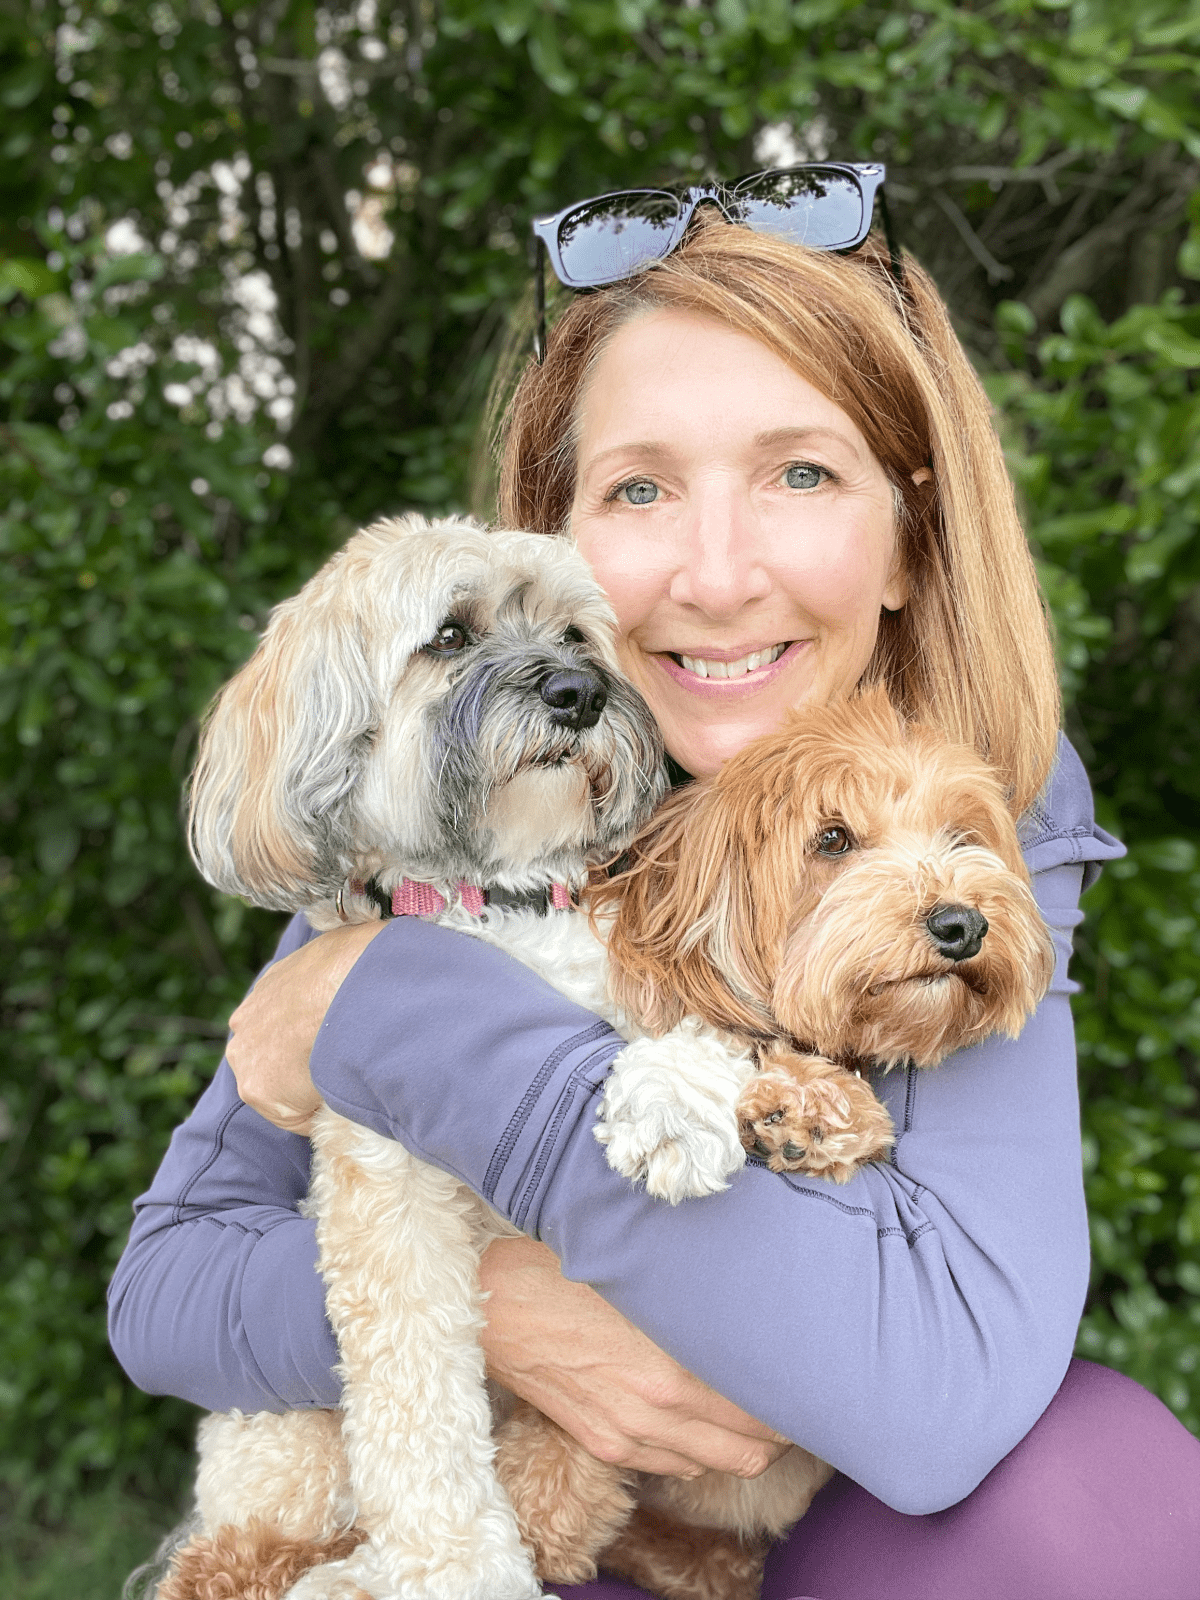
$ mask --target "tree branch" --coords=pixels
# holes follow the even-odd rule
[[[294,449],[301,451],[311,446],[322,430],[360,383],[388,341],[404,313],[411,290],[411,271],[406,261],[401,260],[393,269],[369,308],[367,319],[343,343],[337,359],[314,374],[309,393],[295,428],[292,443]]]
[[[1046,323],[1070,294],[1084,291],[1104,272],[1117,251],[1136,230],[1169,221],[1195,185],[1199,169],[1194,166],[1181,173],[1170,194],[1146,205],[1149,183],[1138,182],[1109,214],[1061,253],[1040,283],[1025,294],[1025,301],[1040,323]]]
[[[1004,281],[1012,278],[1013,270],[996,259],[983,243],[960,208],[940,189],[934,191],[934,199],[956,228],[972,255],[987,272],[990,282]]]
[[[346,263],[354,268],[366,283],[372,286],[378,285],[380,278],[372,263],[365,260],[357,248],[345,203],[345,196],[338,179],[334,162],[326,144],[314,141],[309,150],[309,159],[334,232]]]

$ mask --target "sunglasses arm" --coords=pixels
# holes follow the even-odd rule
[[[877,202],[888,248],[890,269],[893,279],[902,291],[905,287],[905,276],[901,249],[891,219],[885,189],[881,186],[877,193]]]
[[[544,363],[546,351],[546,303],[545,280],[545,245],[540,235],[536,235],[534,248],[535,262],[534,276],[535,288],[535,324],[533,340],[533,349],[536,362],[539,366]]]

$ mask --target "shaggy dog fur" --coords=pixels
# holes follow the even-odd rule
[[[587,917],[465,907],[473,884],[509,902],[583,884],[588,865],[619,853],[662,795],[661,757],[649,712],[615,669],[609,609],[577,555],[558,541],[413,518],[368,529],[275,616],[257,654],[216,703],[193,778],[191,840],[201,871],[220,888],[281,909],[303,909],[318,929],[377,915],[406,878],[437,889],[444,923],[502,945],[632,1040],[613,1065],[596,1128],[612,1166],[669,1202],[722,1189],[750,1147],[773,1165],[844,1180],[889,1148],[892,1125],[855,1065],[912,1058],[925,1065],[997,1028],[1016,1031],[1048,980],[1047,949],[1003,800],[984,764],[926,730],[905,728],[879,695],[833,712],[808,713],[669,801],[634,846],[626,872],[596,889],[594,914],[618,961],[612,981]],[[201,1427],[196,1516],[172,1558],[159,1600],[385,1600],[532,1600],[543,1578],[580,1583],[602,1564],[673,1600],[753,1600],[767,1542],[793,1525],[832,1470],[796,1447],[753,1483],[712,1472],[693,1482],[636,1476],[599,1462],[525,1402],[484,1389],[477,1265],[483,1247],[510,1228],[456,1181],[326,1108],[317,1117],[310,1201],[345,1381],[342,1411],[210,1417]],[[947,911],[971,910],[950,956]]]
[[[761,1070],[745,1087],[738,1108],[744,1144],[774,1170],[803,1170],[844,1183],[865,1162],[882,1158],[894,1140],[891,1122],[863,1074],[905,1064],[936,1067],[949,1053],[998,1032],[1015,1037],[1047,989],[1054,967],[1053,947],[1034,900],[1014,824],[995,774],[974,752],[900,718],[881,689],[832,708],[805,708],[726,763],[716,777],[673,794],[631,848],[621,874],[597,877],[589,894],[592,912],[606,927],[610,989],[628,1014],[653,1033],[691,1015],[747,1040],[758,1052]],[[755,1600],[767,1544],[795,1522],[832,1469],[793,1449],[751,1484],[710,1473],[697,1480],[644,1479],[637,1513],[601,1562],[667,1600]]]
[[[368,528],[274,615],[256,655],[219,696],[205,729],[192,782],[190,838],[197,864],[212,884],[268,907],[303,911],[317,929],[378,916],[417,884],[444,904],[439,921],[504,946],[574,999],[622,1025],[606,991],[603,951],[583,916],[545,913],[552,884],[579,891],[590,863],[619,853],[665,792],[661,748],[650,712],[616,669],[610,609],[580,557],[562,541],[413,518]],[[608,1543],[634,1507],[628,1486],[532,1409],[500,1395],[496,1438],[480,1348],[479,1253],[509,1226],[464,1187],[386,1140],[324,1108],[315,1120],[310,1201],[344,1378],[342,1412],[212,1417],[201,1428],[196,1523],[173,1557],[160,1600],[209,1600],[235,1592],[287,1593],[294,1600],[403,1596],[405,1600],[528,1600],[541,1593],[535,1570],[576,1581],[595,1574],[594,1551]],[[748,1049],[690,1019],[661,1039],[634,1038],[617,1059],[602,1114],[611,1165],[670,1202],[722,1187],[744,1159],[732,1106],[755,1065]],[[497,1447],[512,1483],[518,1511],[496,1477]],[[307,1544],[310,1570],[292,1580]]]

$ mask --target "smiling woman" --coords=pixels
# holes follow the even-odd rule
[[[500,488],[501,522],[575,536],[618,608],[625,666],[661,716],[669,750],[687,771],[700,777],[802,699],[833,699],[860,681],[886,681],[895,703],[977,749],[1007,777],[1017,815],[1039,794],[1055,756],[1059,705],[1051,647],[1033,568],[984,395],[930,280],[911,259],[898,287],[886,252],[871,239],[853,256],[812,251],[698,214],[683,247],[630,280],[572,300],[558,320],[543,365],[526,368],[506,414]],[[781,646],[778,674],[737,696],[716,686],[722,665]],[[682,655],[701,661],[708,692],[694,688]]]
[[[898,610],[908,594],[898,548],[895,499],[885,473],[852,419],[762,344],[703,315],[669,308],[645,313],[616,331],[597,360],[581,400],[577,448],[578,474],[570,518],[571,532],[617,610],[621,664],[649,701],[675,759],[693,776],[708,776],[753,737],[774,730],[788,708],[807,701],[832,702],[855,687],[874,653],[881,609]]]
[[[410,915],[320,936],[298,917],[233,1024],[227,1059],[143,1199],[111,1293],[113,1345],[138,1382],[225,1411],[338,1405],[339,1382],[303,1200],[309,1168],[303,1132],[318,1099],[461,1178],[531,1237],[496,1241],[483,1256],[489,1371],[605,1461],[648,1474],[762,1474],[791,1439],[842,1473],[766,1564],[769,1600],[1114,1599],[1192,1594],[1200,1548],[1200,1447],[1144,1390],[1070,1358],[1089,1273],[1067,964],[1080,891],[1122,848],[1095,825],[1086,775],[1057,730],[1058,699],[1048,630],[988,406],[929,279],[909,261],[901,285],[870,238],[854,256],[809,250],[699,212],[673,252],[633,277],[572,299],[513,393],[502,441],[500,521],[578,543],[610,596],[623,667],[650,703],[681,773],[704,778],[794,707],[878,684],[898,711],[979,752],[1000,779],[1058,960],[1049,992],[1017,1040],[987,1038],[926,1073],[898,1069],[874,1080],[898,1131],[891,1159],[864,1166],[844,1187],[750,1165],[722,1193],[669,1208],[611,1171],[594,1136],[595,1104],[621,1039],[498,951]],[[613,1600],[632,1592],[603,1580],[570,1594]]]

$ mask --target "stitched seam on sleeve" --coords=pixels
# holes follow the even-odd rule
[[[933,1221],[926,1220],[910,1231],[898,1226],[877,1226],[876,1233],[879,1240],[890,1238],[903,1239],[910,1248],[927,1233],[936,1230]],[[847,1214],[875,1218],[875,1214],[870,1208],[849,1206],[830,1197],[812,1190],[801,1188],[788,1181],[788,1186],[796,1195],[802,1195],[831,1204]],[[786,1180],[788,1175],[781,1174]]]
[[[889,1153],[889,1161],[892,1167],[898,1170],[898,1146],[904,1135],[912,1129],[915,1103],[917,1069],[910,1064],[906,1070],[906,1092],[903,1125]]]
[[[877,1229],[877,1236],[880,1240],[891,1237],[903,1238],[911,1249],[923,1235],[934,1230],[934,1224],[927,1220],[911,1232],[899,1227],[885,1227]]]
[[[536,1104],[561,1062],[575,1050],[612,1034],[612,1030],[606,1022],[598,1021],[593,1026],[574,1036],[558,1047],[545,1061],[522,1098],[495,1150],[485,1176],[482,1191],[483,1198],[490,1203],[494,1198],[499,1179]]]
[[[195,1220],[210,1224],[222,1229],[229,1228],[245,1236],[261,1239],[264,1235],[264,1230],[248,1227],[231,1218],[223,1218],[207,1213]]]
[[[222,1119],[216,1131],[212,1151],[207,1160],[195,1171],[182,1190],[173,1208],[172,1219],[176,1224],[182,1220],[182,1212],[192,1189],[217,1160],[222,1152],[225,1132],[233,1118],[240,1110],[245,1109],[244,1104],[239,1101],[230,1108]]]
[[[869,1207],[850,1205],[822,1192],[803,1187],[787,1174],[783,1173],[778,1175],[794,1195],[814,1199],[833,1206],[845,1215],[868,1217],[874,1220],[876,1213]]]
[[[603,1059],[603,1053],[596,1052],[573,1070],[555,1108],[550,1125],[543,1139],[532,1174],[522,1194],[513,1220],[516,1226],[523,1227],[555,1146],[564,1120],[576,1097],[576,1091],[582,1085],[586,1090],[585,1099],[598,1093],[602,1082],[596,1082],[587,1077],[588,1069],[596,1062]]]

